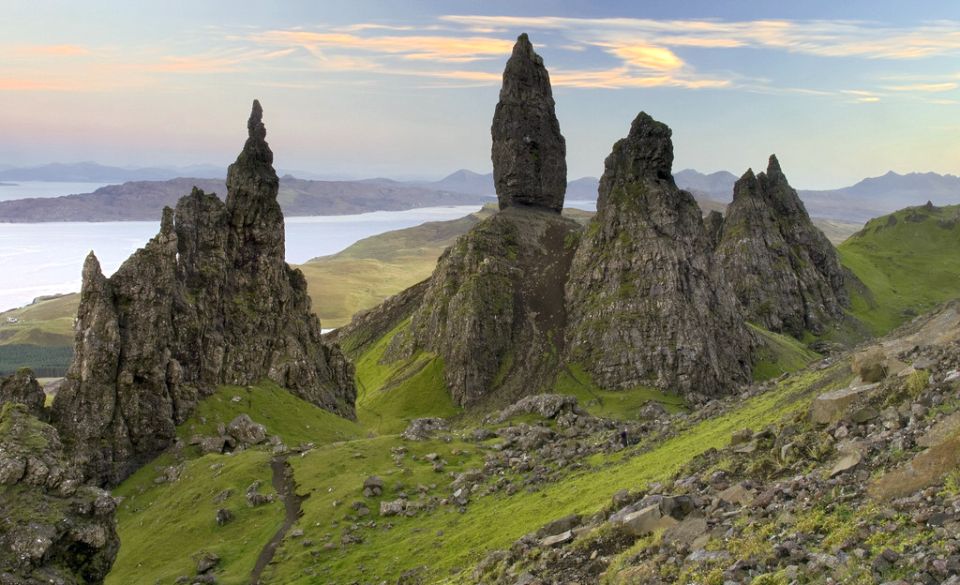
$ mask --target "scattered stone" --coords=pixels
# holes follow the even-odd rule
[[[377,476],[370,476],[364,481],[363,488],[363,495],[366,497],[376,497],[382,495],[384,486],[383,481]]]
[[[448,424],[444,419],[438,418],[420,418],[412,420],[404,431],[401,436],[407,440],[420,441],[426,440],[432,437],[435,433],[449,430]]]
[[[202,574],[207,573],[214,569],[220,563],[220,557],[214,552],[204,552],[200,553],[197,563],[197,573]]]
[[[232,521],[234,517],[232,513],[229,509],[221,508],[217,510],[215,519],[218,526],[223,526]]]

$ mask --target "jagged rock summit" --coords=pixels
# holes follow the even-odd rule
[[[227,203],[196,188],[177,203],[176,210],[165,209],[159,234],[129,258],[111,278],[105,278],[92,252],[85,263],[75,342],[75,357],[53,408],[53,419],[69,451],[81,464],[85,476],[98,485],[116,484],[171,444],[175,437],[175,425],[187,419],[199,399],[223,384],[251,384],[268,377],[305,400],[346,417],[354,417],[355,392],[352,369],[337,347],[322,343],[319,320],[312,314],[304,276],[284,262],[284,224],[277,198],[278,184],[259,103],[255,101],[248,124],[248,137],[241,153],[229,169]]]
[[[736,299],[715,265],[710,241],[693,195],[677,188],[671,173],[673,154],[670,128],[642,112],[634,119],[627,137],[617,142],[607,159],[599,190],[598,210],[576,252],[566,289],[569,322],[566,347],[569,361],[579,363],[604,387],[623,388],[644,384],[702,396],[723,394],[750,378],[752,338],[737,307]]]
[[[720,230],[716,254],[749,320],[768,329],[801,337],[806,330],[821,335],[832,322],[842,319],[849,300],[845,285],[845,276],[836,251],[822,232],[813,225],[798,194],[789,184],[775,155],[771,155],[766,172],[756,175],[749,169],[735,184],[733,202],[729,205]]]
[[[566,185],[565,143],[556,116],[549,76],[541,58],[534,50],[526,34],[520,34],[505,68],[502,86],[492,125],[492,157],[494,181],[501,209],[512,206],[528,206],[546,209],[559,213],[562,209]]]

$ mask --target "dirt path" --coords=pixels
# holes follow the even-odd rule
[[[288,454],[276,456],[271,460],[272,478],[272,485],[283,502],[285,510],[285,517],[282,525],[261,552],[251,575],[251,585],[259,585],[263,571],[272,560],[278,547],[289,530],[296,522],[301,514],[301,502],[307,497],[296,495],[296,484],[292,470],[286,461]]]

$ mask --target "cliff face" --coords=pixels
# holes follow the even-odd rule
[[[484,221],[462,237],[441,256],[436,270],[428,283],[422,304],[414,313],[409,327],[394,339],[389,355],[396,357],[408,356],[421,350],[437,353],[444,358],[445,380],[455,401],[461,405],[473,405],[495,393],[505,399],[537,391],[550,383],[562,348],[566,314],[563,296],[563,287],[573,254],[573,245],[580,228],[575,222],[543,210],[511,207]]]
[[[229,170],[227,203],[197,189],[179,201],[176,210],[165,209],[159,234],[127,260],[110,279],[104,277],[92,253],[85,262],[73,362],[54,406],[54,419],[69,449],[82,465],[86,476],[98,484],[116,484],[166,447],[174,440],[175,425],[188,417],[199,398],[221,384],[247,384],[270,377],[300,397],[343,416],[353,417],[355,394],[352,369],[336,347],[322,344],[319,321],[311,312],[303,275],[285,264],[283,218],[276,200],[278,184],[265,134],[260,105],[254,101],[245,147]]]
[[[850,303],[843,283],[845,278],[836,251],[823,234],[814,226],[796,192],[788,183],[775,156],[771,156],[766,173],[755,175],[750,169],[736,182],[733,201],[729,206],[720,231],[716,254],[744,309],[748,319],[768,329],[801,337],[804,332],[823,333],[830,323],[844,317],[843,308]]]
[[[597,212],[577,250],[566,287],[568,313],[567,358],[582,365],[602,386],[623,388],[639,384],[648,384],[689,394],[717,395],[749,380],[752,342],[732,293],[714,264],[710,240],[701,218],[701,212],[692,195],[677,188],[671,174],[673,155],[670,128],[641,112],[634,121],[627,137],[617,142],[605,162],[605,171],[601,180]]]

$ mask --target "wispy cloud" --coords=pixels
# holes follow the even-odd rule
[[[353,50],[399,56],[405,59],[455,63],[497,58],[509,53],[513,43],[509,40],[490,37],[468,37],[413,35],[364,36],[338,32],[316,32],[301,30],[271,30],[251,35],[250,39],[258,44],[279,47],[299,47],[316,56],[323,56],[328,52],[340,53]]]
[[[887,86],[885,89],[892,91],[935,93],[950,91],[957,89],[960,85],[955,82],[944,82],[942,83],[916,83],[912,84]]]
[[[733,48],[744,47],[772,49],[828,57],[860,57],[872,59],[914,59],[960,52],[960,22],[943,21],[907,28],[901,28],[856,21],[800,21],[778,20],[727,21],[699,19],[681,20],[660,20],[629,18],[591,18],[448,15],[440,18],[445,22],[465,27],[469,30],[502,31],[522,29],[563,31],[577,37],[591,39],[595,42],[623,41],[631,38],[662,46],[679,46],[703,48]]]

